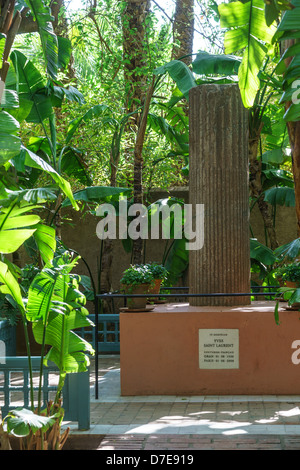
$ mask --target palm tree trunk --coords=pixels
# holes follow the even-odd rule
[[[140,124],[137,135],[135,147],[134,152],[134,203],[141,204],[143,203],[143,186],[142,182],[143,168],[143,158],[142,154],[149,110],[151,99],[153,94],[155,81],[155,77],[153,77],[147,93],[146,99]],[[143,238],[139,238],[133,242],[133,264],[141,264],[143,261]]]
[[[175,15],[173,26],[173,36],[174,44],[172,52],[172,59],[178,59],[182,57],[182,61],[188,65],[190,65],[192,61],[193,46],[194,30],[194,0],[176,0],[176,4]],[[186,57],[183,56],[190,56]]]
[[[127,0],[123,13],[122,21],[123,31],[123,46],[124,68],[125,92],[125,109],[129,113],[139,108],[145,99],[147,79],[146,80],[145,68],[147,64],[147,49],[146,26],[146,19],[150,6],[150,0],[143,0],[133,1]],[[137,126],[139,125],[140,115],[136,114],[132,119],[133,123]]]

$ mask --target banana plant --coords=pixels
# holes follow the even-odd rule
[[[5,419],[8,431],[25,439],[27,445],[41,438],[44,443],[48,438],[51,442],[47,443],[47,448],[54,448],[62,439],[60,435],[60,429],[64,414],[61,404],[61,395],[65,380],[67,374],[87,371],[90,362],[88,354],[93,355],[94,351],[91,345],[73,331],[74,329],[94,325],[87,317],[89,311],[85,308],[86,298],[79,290],[79,276],[71,273],[79,258],[73,259],[69,252],[63,252],[56,255],[34,278],[29,288],[26,307],[21,297],[18,284],[9,271],[3,271],[3,263],[0,263],[0,279],[16,299],[25,317],[26,321],[31,323],[35,339],[41,346],[41,357],[37,408],[34,412],[33,399],[33,385],[31,381],[31,410],[19,409],[10,411]],[[43,411],[42,392],[43,368],[47,366],[48,361],[54,362],[59,370],[59,381],[54,402],[47,404],[47,408]],[[50,350],[46,354],[46,345],[50,346]],[[55,432],[51,431],[56,423]]]
[[[226,54],[231,54],[237,51],[244,50],[241,64],[238,71],[239,85],[243,102],[246,108],[251,108],[254,104],[255,99],[260,86],[259,72],[265,60],[267,54],[273,53],[272,42],[273,37],[276,31],[276,26],[275,21],[268,26],[265,16],[265,4],[263,0],[250,0],[245,2],[236,1],[226,4],[219,5],[220,21],[221,28],[226,28],[224,45]]]
[[[33,323],[33,331],[36,341],[42,345],[42,357],[41,368],[49,360],[56,364],[60,372],[60,378],[55,401],[57,404],[60,397],[66,374],[70,373],[86,371],[90,361],[84,351],[93,354],[93,347],[71,330],[93,325],[87,317],[88,311],[84,306],[86,301],[85,297],[79,290],[79,276],[71,273],[78,261],[79,257],[72,259],[69,252],[65,252],[46,264],[42,270],[34,279],[29,289],[26,311],[27,320]],[[51,345],[49,352],[45,355],[45,345]]]
[[[15,37],[19,30],[22,19],[22,10],[31,10],[33,19],[37,24],[45,60],[47,75],[49,79],[56,80],[59,61],[59,52],[58,41],[53,29],[50,9],[44,4],[43,0],[33,1],[6,1],[1,9],[0,48],[2,62],[0,72],[1,88],[0,97],[1,106],[0,117],[0,164],[7,171],[12,168],[13,159],[24,164],[25,157],[27,165],[48,172],[66,195],[72,199],[72,193],[69,183],[58,174],[55,167],[51,167],[50,162],[43,163],[38,157],[25,150],[18,134],[21,120],[26,119],[30,122],[38,122],[45,127],[45,118],[49,119],[51,138],[48,143],[54,144],[55,134],[53,117],[54,113],[50,97],[46,95],[46,82],[26,57],[17,51],[11,51]],[[77,208],[74,199],[72,204]],[[3,189],[3,182],[0,187]]]

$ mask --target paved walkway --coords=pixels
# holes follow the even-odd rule
[[[91,367],[91,428],[87,431],[78,431],[77,424],[69,423],[73,436],[85,437],[91,447],[98,450],[193,450],[250,449],[257,450],[261,449],[276,450],[300,449],[300,396],[169,396],[150,396],[120,397],[120,373],[119,356],[111,356],[99,356],[99,398],[95,399],[94,391],[95,377]]]

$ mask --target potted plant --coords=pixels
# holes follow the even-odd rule
[[[122,289],[126,294],[147,294],[150,288],[154,283],[153,275],[148,265],[132,265],[124,271],[121,281],[120,281]],[[147,300],[147,297],[127,297],[127,304],[129,308],[134,309],[142,310],[146,308]]]
[[[300,273],[300,262],[296,262],[283,266],[282,266],[276,270],[276,276],[284,286],[280,289],[283,293],[283,299],[288,301],[289,307],[292,308],[298,309],[300,305],[299,301]]]
[[[65,380],[66,374],[86,371],[89,364],[88,354],[95,354],[92,346],[72,330],[93,325],[87,318],[88,311],[85,307],[86,298],[79,290],[79,276],[71,273],[79,258],[73,259],[72,254],[67,251],[60,255],[54,256],[33,279],[28,290],[28,298],[24,302],[18,281],[8,272],[8,267],[0,261],[0,279],[10,292],[19,308],[23,325],[28,354],[30,409],[20,408],[10,411],[6,417],[0,421],[0,441],[6,439],[10,434],[19,438],[21,449],[32,450],[52,450],[61,449],[69,433],[69,427],[61,435],[61,426],[64,415],[64,410],[61,406],[61,395]],[[52,361],[59,368],[59,378],[54,401],[47,403],[47,407],[43,410],[43,370],[47,365],[47,361]],[[34,399],[34,389],[30,345],[27,324],[31,322],[35,340],[41,345],[40,370],[37,397],[37,408]],[[7,427],[6,431],[2,428],[5,421]]]
[[[149,269],[153,276],[154,282],[151,286],[149,290],[149,293],[154,294],[159,294],[162,282],[166,279],[168,272],[166,268],[161,264],[155,263],[150,263],[147,265]],[[155,301],[155,298],[151,298],[148,300],[152,301]]]
[[[296,263],[292,263],[281,268],[281,275],[282,279],[286,286],[287,287],[295,288],[299,287],[300,283],[300,263],[298,262]]]

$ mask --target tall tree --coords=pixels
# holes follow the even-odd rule
[[[150,8],[150,0],[126,0],[125,3],[122,17],[123,35],[123,50],[124,68],[125,90],[125,109],[129,112],[135,112],[141,105],[145,98],[147,90],[147,45],[146,26],[147,18]],[[134,123],[138,126],[140,119],[140,113],[136,113],[132,118]]]
[[[148,15],[150,8],[150,0],[126,0],[123,12],[123,46],[124,68],[125,90],[126,94],[125,101],[125,108],[128,113],[132,113],[132,129],[136,134],[134,149],[133,174],[134,202],[140,204],[143,202],[143,187],[142,183],[143,163],[142,149],[145,136],[146,122],[153,89],[152,84],[147,95],[147,25]],[[142,238],[133,241],[133,264],[139,264],[142,262],[143,252],[142,254],[143,247]]]
[[[172,59],[178,59],[184,57],[182,60],[188,65],[190,65],[192,61],[193,46],[194,32],[194,0],[176,0],[175,18],[173,24],[173,36],[174,44],[172,54]]]

